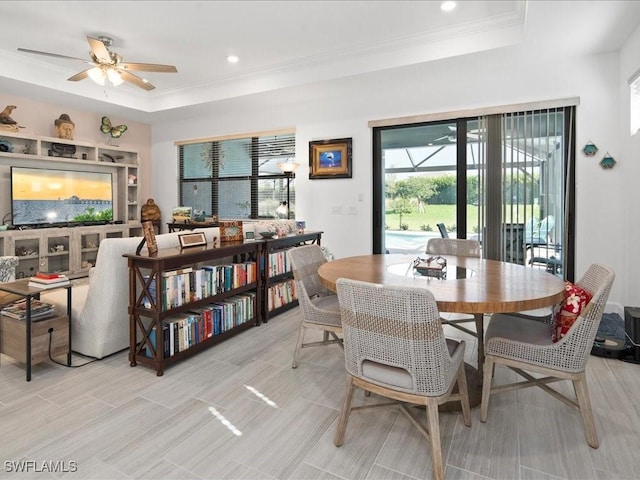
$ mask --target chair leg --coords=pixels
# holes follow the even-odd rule
[[[492,380],[494,372],[494,362],[493,357],[489,356],[485,358],[485,362],[483,376],[482,396],[481,400],[481,404],[480,421],[484,423],[487,421],[489,400],[490,396]]]
[[[297,358],[301,349],[304,337],[305,331],[305,327],[304,322],[302,322],[299,331],[296,347],[294,353],[292,364],[293,369],[297,368]]]
[[[463,416],[464,424],[469,427],[471,426],[471,420],[470,407],[466,374],[464,361],[460,366],[458,372],[458,387],[459,393],[461,397],[461,401]]]
[[[599,448],[599,442],[597,434],[587,385],[585,371],[579,374],[577,379],[573,381],[574,389],[576,393],[577,399],[585,430],[585,434],[588,445],[595,449]]]
[[[438,404],[434,401],[428,401],[427,406],[427,417],[429,432],[433,470],[433,480],[444,480],[444,469],[442,457],[441,440],[440,436]]]
[[[351,410],[351,405],[354,388],[353,387],[353,377],[348,374],[347,385],[342,410],[338,421],[334,438],[334,442],[335,446],[340,447],[343,443],[348,420]]]
[[[474,318],[476,326],[476,335],[478,344],[477,359],[477,363],[478,371],[482,376],[483,372],[485,355],[484,346],[484,314],[474,314]]]

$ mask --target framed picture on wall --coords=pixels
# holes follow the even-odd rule
[[[316,141],[309,142],[309,179],[315,179],[342,178],[352,178],[352,138],[337,139]]]

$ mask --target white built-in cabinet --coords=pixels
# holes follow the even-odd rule
[[[56,138],[25,135],[0,131],[0,140],[4,139],[10,142],[13,148],[13,152],[6,152],[0,151],[0,166],[3,170],[3,175],[8,175],[8,167],[13,165],[35,167],[108,172],[113,174],[114,202],[114,219],[125,223],[140,224],[140,207],[141,207],[139,186],[140,182],[139,156],[137,152],[126,150],[116,146],[108,145],[98,145],[90,143]],[[54,143],[58,144],[75,146],[75,152],[71,158],[54,156],[52,147]],[[10,192],[6,192],[0,202],[6,209],[10,208]]]
[[[142,232],[140,221],[140,161],[138,153],[112,145],[99,145],[86,142],[0,131],[0,139],[10,142],[13,150],[9,152],[0,151],[0,218],[11,211],[10,182],[10,166],[18,166],[104,172],[112,173],[114,223],[107,225],[44,228],[0,231],[0,255],[15,255],[19,257],[19,265],[16,269],[17,277],[29,277],[39,270],[64,272],[72,276],[86,275],[90,266],[94,264],[99,244],[102,239],[112,237],[140,236]],[[52,144],[75,145],[75,153],[68,157],[55,156]]]

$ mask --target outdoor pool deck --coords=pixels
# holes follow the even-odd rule
[[[426,245],[429,238],[441,238],[440,232],[434,231],[385,231],[385,247],[387,252],[391,254],[403,254],[414,255],[424,254],[426,250]],[[450,234],[451,238],[455,238],[455,231]]]

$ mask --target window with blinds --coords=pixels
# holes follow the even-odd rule
[[[284,162],[293,162],[295,157],[295,131],[284,132],[252,134],[201,140],[190,142],[177,142],[179,161],[179,196],[180,206],[190,206],[195,210],[203,210],[207,216],[216,216],[221,219],[278,218],[277,207],[287,199],[287,179],[277,164]],[[295,178],[291,178],[289,184],[289,197],[291,217],[295,219]]]

